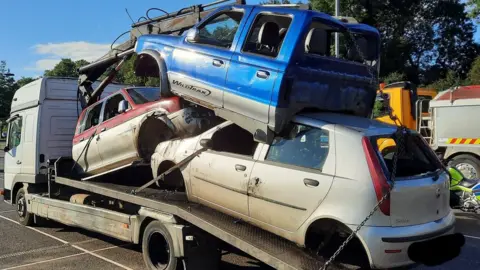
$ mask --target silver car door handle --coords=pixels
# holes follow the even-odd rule
[[[318,186],[319,185],[319,181],[307,178],[306,178],[302,181],[304,181],[305,186],[314,187]]]
[[[245,171],[246,170],[246,166],[237,164],[238,165],[235,165],[236,172],[237,171]]]
[[[222,60],[214,59],[212,63],[214,66],[219,67],[223,66],[224,62]]]
[[[16,164],[20,165],[22,162],[19,160],[17,160]]]
[[[263,79],[267,79],[270,75],[270,73],[268,71],[260,70],[258,72],[257,70],[256,76],[259,78]]]

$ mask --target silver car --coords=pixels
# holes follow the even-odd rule
[[[297,116],[281,136],[276,138],[271,145],[255,142],[250,133],[227,120],[196,137],[165,142],[158,145],[152,157],[152,169],[155,176],[169,168],[202,147],[209,148],[179,170],[169,175],[160,185],[185,190],[190,201],[203,204],[255,225],[321,254],[328,253],[328,247],[335,242],[339,243],[363,221],[391,185],[389,178],[392,168],[393,153],[381,150],[386,141],[392,142],[396,127],[365,118],[329,113],[314,113]],[[406,252],[412,243],[431,239],[454,233],[455,217],[449,205],[449,177],[442,169],[436,156],[418,135],[412,134],[405,138],[405,151],[398,159],[396,184],[390,195],[359,232],[355,240],[365,253],[371,268],[388,268],[408,265],[413,263]]]

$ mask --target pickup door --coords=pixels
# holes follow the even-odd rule
[[[219,11],[208,18],[196,28],[199,32],[196,41],[188,41],[184,36],[179,44],[175,49],[173,53],[173,62],[169,71],[169,78],[172,91],[179,95],[198,102],[211,107],[223,107],[223,97],[225,85],[225,80],[231,57],[240,34],[251,8],[247,7],[239,8],[230,7]]]
[[[292,22],[292,15],[283,9],[275,10],[275,13],[263,13],[256,9],[251,13],[238,45],[233,55],[226,79],[226,91],[224,97],[224,105],[225,109],[242,114],[248,117],[264,123],[268,123],[269,113],[270,106],[276,107],[277,103],[275,95],[271,95],[274,90],[275,83],[280,81],[287,64],[289,56],[287,51],[292,49],[284,41],[289,28]],[[291,37],[296,33],[288,33]],[[278,84],[275,88],[280,88]]]

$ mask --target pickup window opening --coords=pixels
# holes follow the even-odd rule
[[[246,130],[234,124],[231,124],[217,131],[213,134],[211,138],[213,146],[212,149],[213,151],[222,152],[226,152],[246,156],[253,157],[258,144],[259,143],[255,142],[252,134]]]
[[[116,94],[108,99],[106,102],[105,106],[104,111],[103,121],[106,121],[119,115],[118,110],[119,103],[124,100],[129,104],[128,108],[130,109],[130,105],[123,95],[121,94]]]
[[[87,113],[85,118],[85,122],[84,129],[80,131],[80,133],[93,127],[97,126],[100,122],[101,109],[102,109],[103,102],[101,102],[91,107],[91,108]]]
[[[243,11],[225,11],[213,17],[197,28],[199,32],[199,40],[195,44],[207,45],[224,48],[226,49],[230,49],[232,45],[240,23],[244,15]]]
[[[274,162],[322,171],[325,162],[329,153],[329,131],[322,129],[299,124],[292,124],[288,128],[282,135],[275,138],[267,153],[266,160]]]
[[[378,58],[376,39],[356,33],[352,33],[361,52],[366,61],[362,61],[362,58],[350,36],[345,31],[325,24],[319,21],[314,20],[311,24],[305,36],[304,43],[305,53],[309,55],[331,57],[337,59],[369,65],[374,65]],[[338,33],[340,42],[339,51],[339,56],[336,58],[335,51],[335,34]]]
[[[275,58],[277,57],[290,26],[292,21],[292,15],[276,14],[271,14],[259,13],[257,16],[253,24],[250,29],[244,45],[242,49],[243,52]]]

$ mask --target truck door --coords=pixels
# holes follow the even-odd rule
[[[211,106],[218,107],[223,107],[223,95],[225,84],[225,80],[231,57],[246,17],[250,8],[229,8],[218,12],[197,27],[198,33],[197,40],[193,41],[189,41],[185,38],[181,43],[174,51],[173,56],[173,63],[169,71],[169,78],[172,91],[191,100],[198,100]]]
[[[14,114],[11,118],[7,120],[9,123],[8,128],[8,132],[5,151],[4,162],[4,187],[7,189],[12,189],[13,180],[17,175],[21,173],[22,164],[23,158],[24,132],[25,134],[24,121],[24,112],[20,112]],[[13,193],[12,196],[16,196]]]
[[[224,105],[225,109],[243,114],[246,116],[268,124],[269,112],[270,106],[275,107],[277,103],[275,97],[272,93],[276,81],[280,81],[286,66],[284,57],[281,53],[282,45],[289,28],[292,21],[290,14],[279,12],[274,14],[268,13],[264,14],[254,10],[250,16],[247,23],[250,27],[246,27],[243,31],[242,37],[232,57],[226,80],[226,91],[224,95]]]

